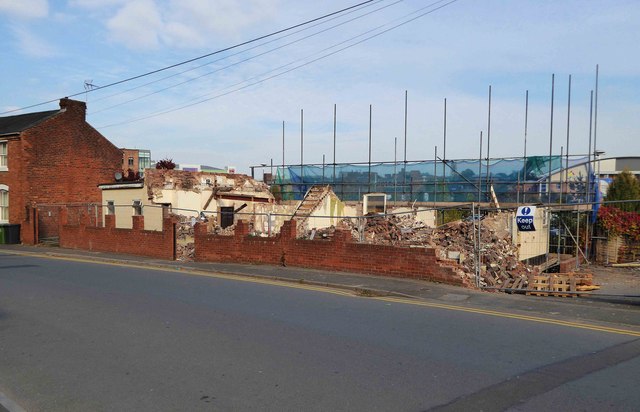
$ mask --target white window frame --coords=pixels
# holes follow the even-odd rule
[[[0,223],[9,223],[9,186],[2,184],[0,184]],[[2,203],[3,198],[6,199],[6,204]]]
[[[8,169],[8,141],[4,140],[0,140],[0,171],[7,171]]]

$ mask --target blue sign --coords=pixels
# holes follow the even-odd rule
[[[518,208],[516,215],[516,224],[519,231],[535,231],[534,220],[536,206],[523,206]]]

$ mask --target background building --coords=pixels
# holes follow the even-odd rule
[[[142,149],[132,149],[122,148],[122,169],[125,174],[130,170],[136,172],[143,173],[145,169],[151,168],[152,164],[151,157],[151,151]]]

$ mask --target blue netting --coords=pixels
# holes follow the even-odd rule
[[[485,201],[489,200],[489,184],[502,202],[512,202],[529,197],[529,201],[536,201],[535,197],[546,191],[546,183],[551,165],[552,176],[565,167],[566,158],[559,156],[533,156],[528,158],[506,159],[499,159],[488,161],[470,160],[459,160],[386,163],[366,164],[305,165],[278,167],[275,186],[281,198],[285,200],[300,200],[312,185],[322,184],[331,185],[336,194],[344,200],[359,200],[363,194],[373,192],[386,193],[390,200],[414,201],[443,201],[460,202]],[[552,193],[553,201],[564,195],[564,201],[581,202],[587,196],[586,179],[582,181],[576,180],[564,186],[563,193]],[[569,168],[588,162],[586,157],[574,157],[569,159]]]

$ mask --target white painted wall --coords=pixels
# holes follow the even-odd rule
[[[516,215],[515,211],[511,213],[511,228],[513,243],[518,246],[518,258],[522,261],[534,257],[546,254],[548,250],[549,234],[549,223],[548,214],[546,210],[542,208],[536,208],[536,212],[534,216],[534,225],[537,231],[529,232],[519,232],[515,221]]]

